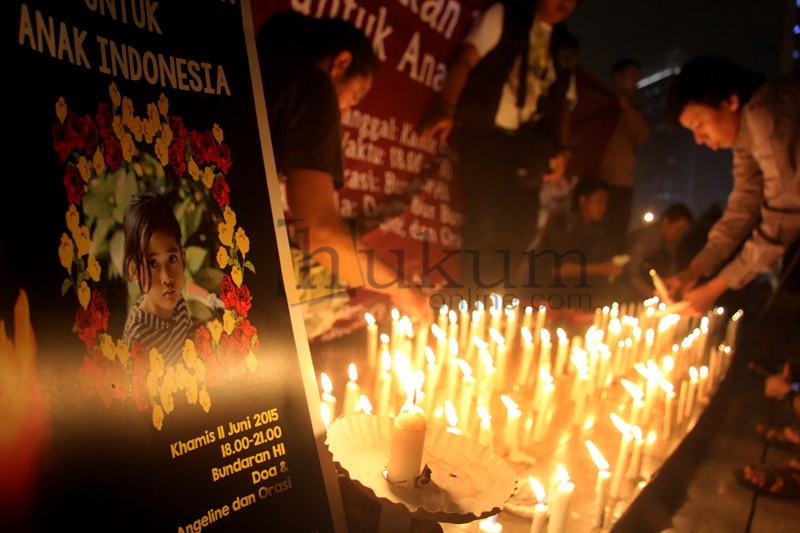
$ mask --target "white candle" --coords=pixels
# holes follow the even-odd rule
[[[409,401],[394,420],[389,455],[387,473],[387,480],[392,483],[399,483],[403,482],[410,487],[415,477],[420,473],[427,426],[423,410]]]
[[[494,436],[491,424],[491,417],[487,409],[484,406],[480,405],[476,408],[481,421],[479,431],[479,436],[478,443],[490,449],[494,448],[493,447]]]
[[[504,435],[504,439],[507,451],[511,454],[517,451],[519,446],[519,433],[521,416],[521,412],[518,408],[518,405],[512,399],[505,395],[502,395],[501,399],[507,408],[507,417]]]
[[[357,373],[355,365],[352,362],[349,366],[349,380],[346,386],[343,407],[343,415],[346,416],[356,413],[356,407],[358,403],[360,394],[360,389],[357,383]]]
[[[630,417],[630,425],[639,425],[641,422],[641,416],[644,405],[642,399],[644,395],[643,391],[633,383],[626,379],[622,379],[621,383],[626,390],[631,394],[633,400]]]
[[[455,409],[453,405],[449,400],[445,400],[444,404],[445,406],[445,415],[449,425],[449,427],[445,430],[449,433],[460,435],[463,433],[459,427],[459,420]]]
[[[489,406],[494,392],[495,383],[496,369],[493,364],[493,360],[489,354],[484,352],[482,355],[483,366],[482,364],[483,371],[482,378],[480,382],[478,402],[481,405]]]
[[[492,328],[490,331],[490,336],[492,337],[495,348],[494,366],[496,367],[496,381],[495,386],[504,387],[505,383],[507,356],[506,352],[505,339],[496,331],[498,330]]]
[[[475,380],[472,376],[472,371],[469,365],[462,359],[458,359],[458,364],[463,375],[460,388],[459,397],[459,407],[458,412],[462,413],[462,428],[468,429],[470,424],[470,415],[472,411],[471,407],[474,394]]]
[[[555,363],[553,367],[553,375],[558,377],[564,374],[569,345],[568,338],[566,332],[561,328],[557,328],[557,334],[559,341]]]
[[[542,305],[538,307],[538,312],[536,318],[535,329],[534,333],[543,329],[545,323],[546,317],[546,306]]]
[[[414,368],[421,368],[425,363],[425,349],[427,348],[428,338],[428,329],[424,325],[417,328],[417,332],[414,338]]]
[[[377,401],[377,410],[379,415],[388,417],[391,407],[392,377],[390,373],[392,362],[391,355],[386,351],[382,353],[382,366],[383,370],[378,374],[378,383],[375,394]]]
[[[550,373],[551,369],[551,346],[552,348],[550,332],[544,328],[540,330],[540,337],[541,341],[540,345],[539,362],[539,369],[546,368]]]
[[[459,330],[459,344],[462,346],[467,346],[469,336],[470,322],[470,314],[468,310],[469,306],[466,300],[462,300],[459,304],[460,317]]]
[[[533,362],[533,354],[534,346],[532,336],[530,332],[527,328],[523,327],[521,331],[521,335],[523,339],[523,347],[521,361],[518,376],[517,384],[521,387],[525,386],[528,380],[531,366]]]
[[[694,405],[694,401],[697,389],[698,383],[698,378],[699,374],[696,368],[693,365],[689,370],[690,379],[688,392],[687,399],[685,405],[685,410],[683,414],[685,418],[689,418],[692,412]]]
[[[446,379],[445,398],[449,399],[453,399],[455,396],[458,379],[459,370],[458,361],[458,349],[457,340],[450,338],[450,355],[447,361],[447,365],[445,370],[446,374]]]
[[[524,327],[530,331],[533,325],[533,309],[531,306],[527,306],[524,311],[524,314],[522,322],[522,327]]]
[[[504,337],[508,345],[513,345],[516,333],[516,322],[517,324],[516,315],[516,309],[512,306],[507,306],[505,310],[506,318],[506,324]]]
[[[570,502],[575,486],[569,479],[569,475],[562,465],[557,465],[559,482],[556,488],[555,495],[551,495],[551,510],[550,521],[548,527],[548,533],[565,533],[567,530],[567,524],[569,513]]]
[[[377,364],[378,336],[378,328],[374,317],[369,313],[365,313],[365,318],[368,324],[367,327],[367,360],[368,368],[372,369],[376,368]]]
[[[439,310],[438,323],[438,327],[443,331],[446,329],[448,320],[448,305],[442,305]]]
[[[400,340],[399,325],[399,320],[400,316],[399,312],[395,307],[391,311],[392,322],[391,323],[390,350],[393,354],[398,348],[398,344]]]
[[[550,411],[552,396],[555,388],[552,382],[545,383],[542,389],[542,393],[540,405],[536,417],[533,433],[533,442],[540,442],[543,440],[546,433]]]
[[[622,437],[616,464],[612,476],[610,494],[611,500],[617,500],[620,495],[622,481],[624,478],[633,438],[630,425],[621,420],[616,414],[612,413],[611,418],[615,425],[622,433]]]
[[[330,422],[331,415],[329,405],[322,403],[320,405],[320,411],[323,422],[327,430],[329,426]]]
[[[428,363],[426,368],[427,372],[424,384],[424,396],[425,410],[429,411],[433,408],[440,374],[440,367],[436,364],[436,360],[433,352],[430,347],[425,346],[425,353]]]
[[[458,339],[458,316],[455,310],[450,310],[448,314],[449,322],[448,333],[448,337],[455,340],[457,343]]]
[[[449,345],[446,334],[437,324],[431,324],[431,331],[436,339],[436,348],[435,353],[436,361],[441,365],[443,365],[446,359],[447,350]]]
[[[629,465],[626,477],[630,479],[637,479],[640,473],[642,461],[642,456],[644,441],[640,427],[635,426],[631,429],[634,439],[633,448]]]
[[[662,433],[663,438],[668,439],[671,435],[673,410],[673,407],[675,395],[673,385],[667,381],[662,380],[659,384],[665,392],[665,403]]]
[[[483,343],[483,342],[478,335],[481,329],[480,320],[480,313],[477,311],[472,311],[472,319],[470,323],[469,334],[465,341],[467,348],[465,359],[471,364],[474,364],[476,360],[475,355],[477,346],[475,341],[476,339]]]
[[[534,513],[531,525],[530,533],[544,533],[547,521],[548,513],[548,508],[546,504],[546,496],[543,488],[539,482],[534,478],[529,476],[529,482],[538,502],[534,508]]]
[[[700,401],[706,401],[708,397],[708,379],[709,369],[705,366],[701,366],[699,370],[699,381],[698,385],[699,393],[699,397]]]
[[[323,404],[327,405],[329,415],[332,419],[336,417],[336,399],[332,393],[332,384],[328,376],[324,372],[320,374],[320,379],[323,390],[322,399]]]
[[[602,527],[604,523],[606,507],[610,489],[610,482],[611,476],[608,463],[593,443],[587,440],[585,443],[598,469],[598,473],[595,491],[595,503],[592,523],[594,527]]]

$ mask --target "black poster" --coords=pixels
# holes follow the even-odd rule
[[[288,308],[280,265],[290,265],[285,230],[279,225],[280,200],[266,125],[248,4],[234,1],[75,0],[48,1],[3,2],[6,129],[0,215],[0,320],[0,526],[51,531],[73,526],[88,531],[332,531],[342,523],[333,466],[323,450],[313,371],[299,316]]]

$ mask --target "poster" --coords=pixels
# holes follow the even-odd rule
[[[318,402],[307,344],[297,341],[292,327],[303,329],[298,313],[288,308],[280,265],[290,262],[285,230],[276,225],[280,203],[272,156],[264,130],[265,118],[254,56],[249,4],[235,1],[170,2],[97,0],[43,1],[5,2],[3,8],[7,138],[1,220],[0,343],[0,441],[2,521],[15,529],[54,530],[69,527],[109,531],[332,531],[343,522],[332,463],[325,455],[319,417],[309,415],[309,402]]]

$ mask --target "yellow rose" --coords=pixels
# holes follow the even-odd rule
[[[169,124],[163,124],[161,131],[162,134],[161,137],[167,146],[171,145],[173,138],[173,134]]]
[[[155,141],[154,150],[155,155],[163,166],[167,166],[169,163],[169,157],[168,146],[164,140],[162,136]]]
[[[131,131],[136,142],[141,142],[145,133],[145,122],[139,117],[135,117],[129,121],[128,125]],[[153,142],[151,138],[148,142],[149,143]]]
[[[158,392],[158,376],[155,372],[151,370],[148,374],[146,382],[148,392],[151,397],[155,397]]]
[[[221,243],[226,246],[232,246],[233,240],[233,226],[228,225],[223,222],[218,223],[219,237]]]
[[[98,147],[93,157],[92,161],[94,169],[96,174],[100,175],[104,171],[106,167],[103,155]]]
[[[86,309],[91,299],[91,292],[89,287],[86,281],[82,281],[77,291],[78,299],[81,306]]]
[[[204,381],[206,376],[206,368],[201,358],[197,358],[194,363],[194,367],[195,375],[198,381]]]
[[[174,410],[174,402],[170,388],[166,386],[166,383],[163,383],[159,390],[159,398],[163,409],[165,414],[168,414]]]
[[[119,107],[121,100],[121,96],[115,83],[116,82],[112,82],[109,87],[109,93],[112,103],[115,107]]]
[[[59,121],[63,124],[67,116],[67,106],[63,97],[59,97],[55,105],[56,114]]]
[[[216,319],[211,322],[208,326],[211,336],[214,341],[218,343],[222,332],[222,324]]]
[[[248,354],[246,359],[246,363],[248,370],[252,373],[255,369],[258,363],[255,355],[253,351],[251,349]]]
[[[221,269],[225,269],[228,265],[229,257],[227,250],[224,246],[220,246],[216,256],[217,261]]]
[[[76,166],[81,176],[85,183],[89,183],[88,182],[91,176],[91,167],[88,161],[85,156],[80,156],[78,162]]]
[[[236,225],[237,220],[235,212],[228,206],[225,206],[223,212],[223,216],[226,225],[233,227]]]
[[[215,175],[213,171],[212,171],[210,167],[205,167],[202,179],[203,183],[207,188],[211,188],[215,180]]]
[[[223,315],[223,328],[226,334],[231,335],[235,327],[235,320],[230,310],[226,310]]]
[[[183,358],[186,363],[189,367],[192,367],[196,358],[197,358],[196,349],[194,343],[191,339],[186,339],[185,344],[183,350]]]
[[[237,287],[241,287],[243,275],[241,270],[238,266],[234,265],[231,270],[231,277]]]
[[[201,172],[199,167],[193,158],[190,158],[188,162],[187,168],[189,173],[192,177],[194,181],[198,181],[200,177]]]
[[[210,409],[211,405],[211,401],[208,393],[205,388],[199,392],[198,396],[199,402],[205,412],[208,413]]]
[[[135,118],[133,103],[129,98],[123,96],[121,111],[122,109],[122,123],[131,129],[134,129],[133,125]]]
[[[164,368],[164,362],[162,357],[156,349],[152,348],[149,352],[150,360],[150,368],[152,372],[154,372],[157,377],[162,375]]]
[[[223,136],[223,131],[219,126],[217,123],[214,123],[212,131],[213,136],[217,143],[221,144],[223,142],[224,134]]]
[[[121,141],[122,153],[123,157],[127,162],[131,162],[134,154],[135,154],[135,144],[131,136],[128,132]]]
[[[62,233],[62,235],[58,251],[60,261],[63,267],[70,271],[74,255],[73,242],[66,233]]]
[[[127,347],[125,343],[120,339],[116,343],[115,350],[116,356],[122,364],[126,368],[129,360],[129,352]]]
[[[153,410],[153,424],[156,429],[160,431],[163,427],[164,413],[160,405],[156,405]]]
[[[162,388],[166,387],[170,393],[175,393],[178,389],[178,383],[174,367],[171,366],[166,368],[165,374],[162,383]]]
[[[101,350],[104,356],[109,360],[114,361],[115,357],[115,348],[113,340],[110,335],[105,334],[101,346]]]
[[[75,244],[76,244],[79,257],[83,256],[89,253],[92,243],[89,234],[89,229],[83,225],[78,227],[78,231],[74,233]]]
[[[159,98],[158,105],[158,109],[160,113],[166,117],[167,116],[168,108],[168,100],[164,93],[161,93]]]
[[[196,404],[198,399],[198,393],[197,380],[190,378],[187,383],[185,390],[186,392],[187,402],[192,405]]]
[[[116,137],[121,140],[125,134],[125,133],[121,117],[119,115],[115,115],[112,121],[112,129]]]
[[[178,363],[175,368],[176,368],[177,384],[180,389],[185,389],[189,380],[194,378],[191,377],[183,363]]]
[[[73,235],[74,235],[80,226],[80,215],[77,210],[74,204],[70,204],[65,216],[66,222],[67,227]]]
[[[240,226],[236,231],[235,235],[237,247],[244,257],[249,251],[249,245],[250,247],[249,239],[246,235],[244,229]]]
[[[90,254],[88,258],[86,271],[90,276],[92,280],[96,282],[99,281],[100,276],[101,272],[101,267],[99,263],[94,256]]]

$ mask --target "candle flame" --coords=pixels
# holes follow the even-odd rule
[[[448,314],[449,322],[451,325],[457,323],[457,314],[454,310],[450,310]]]
[[[527,327],[523,326],[521,329],[521,334],[526,344],[530,344],[532,341],[532,335],[530,331]]]
[[[448,313],[448,306],[445,304],[439,308],[439,311],[440,315],[447,315]]]
[[[610,310],[610,307],[608,306],[604,306],[602,309],[602,313],[604,314],[608,314]]]
[[[617,347],[621,349],[625,347],[626,343],[624,340],[619,340],[617,345],[619,346]]]
[[[398,309],[394,308],[391,311],[391,316],[393,321],[398,321],[400,317],[400,314]]]
[[[431,331],[435,337],[439,340],[446,338],[446,334],[438,325],[434,323],[435,324],[431,324]]]
[[[463,359],[458,358],[458,364],[463,374],[465,379],[470,377],[472,372],[472,371],[468,363]]]
[[[671,383],[663,379],[659,381],[659,386],[667,393],[671,393],[674,391],[674,387]]]
[[[636,441],[641,441],[643,436],[642,437],[642,432],[640,428],[637,426],[633,426],[631,430]]]
[[[545,383],[550,384],[553,382],[553,378],[546,368],[542,367],[539,371],[539,374],[541,377],[545,382]]]
[[[583,428],[584,430],[588,430],[592,428],[594,424],[594,419],[591,415],[589,416],[588,416],[585,423],[584,424]]]
[[[546,500],[546,494],[540,482],[530,475],[528,478],[532,489],[536,497],[538,503],[544,503]]]
[[[511,398],[506,395],[502,395],[501,398],[502,401],[510,412],[518,409],[518,404],[511,399]]]
[[[622,420],[616,413],[611,413],[610,416],[611,419],[616,428],[623,434],[631,432],[631,425]]]
[[[455,408],[449,400],[445,400],[445,415],[448,422],[451,427],[456,427],[458,423],[458,419]]]
[[[577,355],[573,355],[569,357],[571,361],[576,368],[576,369],[581,375],[581,377],[585,377],[589,373],[589,369],[585,362],[585,360],[581,360],[581,358],[576,356]]]
[[[372,414],[373,410],[371,403],[369,401],[365,395],[360,395],[359,405],[362,411],[363,412],[367,414]]]
[[[564,343],[567,339],[567,335],[566,331],[561,328],[557,328],[556,332],[560,343]]]
[[[382,366],[383,370],[388,372],[392,367],[392,359],[390,353],[387,351],[383,351],[382,354]]]
[[[380,335],[380,342],[384,344],[388,344],[390,341],[390,336],[385,333],[384,333]]]
[[[673,369],[674,367],[674,358],[669,355],[665,355],[662,361],[662,368],[664,372],[669,371]]]
[[[564,466],[558,463],[557,468],[557,477],[559,481],[559,483],[566,483],[570,481],[570,478],[568,473]]]
[[[485,310],[485,306],[484,303],[479,300],[476,300],[475,305],[476,310],[480,312],[482,312]]]
[[[485,366],[485,367],[490,368],[494,366],[492,357],[486,352],[482,352],[482,360]]]
[[[652,444],[656,439],[656,433],[654,430],[650,430],[648,434],[646,442],[649,444]]]
[[[538,311],[541,313],[545,313],[547,308],[546,307],[545,305],[541,305],[538,307]]]
[[[479,349],[484,350],[488,348],[489,344],[481,339],[481,338],[477,336],[473,336],[472,340],[473,344],[479,348]]]
[[[369,325],[375,325],[376,321],[372,314],[371,315],[368,311],[364,316]]]
[[[625,389],[630,393],[634,400],[638,402],[642,400],[644,394],[641,388],[636,385],[630,381],[626,379],[622,379],[620,382]]]
[[[531,306],[526,306],[525,309],[525,314],[527,315],[531,315],[533,311],[533,307]]]
[[[463,299],[462,299],[459,304],[459,308],[460,312],[464,313],[468,311],[469,306],[467,301]]]
[[[656,310],[655,307],[648,307],[645,313],[646,317],[651,317],[655,314]]]
[[[495,318],[500,316],[501,310],[500,308],[496,308],[493,304],[493,306],[489,308],[489,312],[492,317]]]
[[[609,325],[609,329],[613,334],[618,335],[621,333],[622,329],[621,321],[617,318],[613,318],[610,322]]]
[[[324,403],[321,403],[320,408],[321,416],[327,431],[330,421],[330,410],[328,405]]]
[[[453,357],[457,356],[459,352],[458,341],[454,338],[450,338],[449,341],[450,348],[450,352]]]
[[[689,374],[692,381],[697,381],[698,377],[698,371],[693,365],[689,370]]]
[[[405,332],[406,334],[410,336],[411,329],[412,327],[410,318],[406,315],[403,315],[398,324],[398,328],[401,332]]]
[[[708,371],[709,373],[708,367],[704,366],[701,366],[699,372],[699,374],[701,378],[706,378],[708,375]]]
[[[649,328],[645,333],[645,339],[648,344],[652,344],[654,340],[655,335],[655,331],[651,328]]]
[[[502,298],[499,294],[495,293],[490,293],[490,297],[492,301],[492,308],[489,310],[494,309],[498,312],[502,309]]]
[[[416,370],[413,375],[413,383],[416,391],[420,391],[424,383],[425,377],[424,373],[420,370]]]
[[[735,313],[733,314],[731,318],[731,322],[737,322],[743,315],[744,311],[741,309],[740,309]]]
[[[725,311],[723,307],[716,307],[713,311],[714,314],[720,315],[724,314]]]
[[[435,365],[436,361],[435,356],[433,351],[430,347],[426,346],[425,347],[424,349],[425,355],[429,365]]]
[[[505,311],[506,316],[509,320],[513,320],[515,315],[515,312],[513,306],[508,305],[510,306],[506,306]]]
[[[356,368],[354,364],[355,363],[350,363],[348,370],[350,381],[354,381],[353,382],[357,381],[358,376]]]
[[[472,311],[472,323],[474,324],[478,324],[480,321],[480,312],[476,310]]]
[[[633,333],[634,337],[636,340],[640,339],[642,332],[641,333],[641,329],[638,325],[633,328]]]
[[[482,421],[483,422],[488,423],[490,422],[492,417],[491,416],[488,411],[484,406],[480,405],[478,406],[477,407],[477,411],[479,416]]]
[[[633,342],[634,341],[630,338],[626,338],[625,341],[625,346],[627,347],[631,347]]]
[[[495,329],[494,328],[490,328],[490,335],[495,341],[498,345],[503,346],[505,342],[505,340],[501,334]]]
[[[647,360],[647,369],[651,379],[660,379],[661,373],[659,369],[657,364],[652,360]]]
[[[332,390],[332,384],[330,379],[324,372],[320,374],[320,378],[323,390],[326,394],[331,394]]]
[[[596,465],[599,470],[609,470],[609,464],[602,455],[596,446],[590,440],[586,440],[585,444],[588,449],[591,456]]]
[[[548,330],[543,328],[540,332],[540,334],[541,340],[543,344],[549,344],[551,339],[551,338],[550,334]]]

